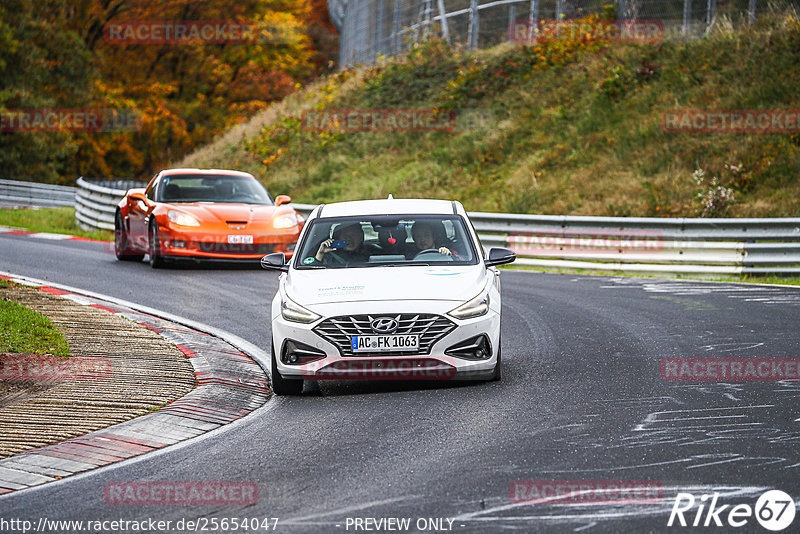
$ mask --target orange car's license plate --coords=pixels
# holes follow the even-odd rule
[[[253,244],[253,235],[228,235],[228,244]]]

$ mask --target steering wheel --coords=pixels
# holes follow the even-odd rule
[[[438,248],[429,248],[431,249],[426,249],[422,250],[419,252],[414,256],[414,260],[415,260],[420,256],[425,254],[434,253],[441,256],[443,256],[447,259],[444,261],[453,261],[453,258],[449,255],[444,254],[440,253]]]

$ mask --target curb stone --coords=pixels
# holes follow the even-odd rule
[[[47,292],[130,319],[158,333],[184,353],[194,368],[197,384],[196,388],[158,411],[81,436],[20,454],[0,461],[0,495],[38,485],[123,460],[195,437],[241,418],[266,403],[271,394],[268,376],[254,358],[263,359],[257,348],[229,334],[225,341],[216,329],[189,327],[192,322],[185,319],[181,325],[171,315],[135,305],[127,306],[123,301],[68,287],[1,272],[0,277]]]

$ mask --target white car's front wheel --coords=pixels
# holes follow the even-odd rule
[[[499,381],[501,378],[501,338],[498,339],[497,356],[497,360],[490,381]]]
[[[300,395],[302,392],[304,379],[287,379],[281,376],[277,368],[276,357],[273,345],[271,353],[271,380],[273,393],[280,396],[285,395]]]

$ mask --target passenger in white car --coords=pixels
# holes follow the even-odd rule
[[[364,248],[364,233],[360,223],[353,223],[342,227],[337,228],[334,232],[333,237],[322,242],[319,247],[314,259],[318,262],[327,264],[332,263],[363,263],[368,261],[370,256],[370,252]],[[333,248],[332,245],[337,241],[344,241],[346,245],[342,248]]]

